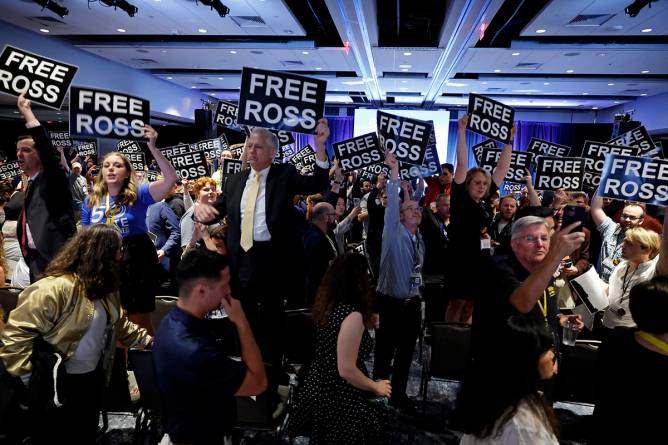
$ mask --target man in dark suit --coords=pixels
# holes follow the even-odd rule
[[[329,162],[324,145],[329,135],[327,121],[323,117],[316,128],[316,165],[312,176],[301,176],[292,164],[272,164],[279,146],[277,137],[266,129],[254,128],[246,142],[245,157],[251,168],[228,177],[221,195],[213,205],[199,204],[195,211],[196,221],[209,222],[228,216],[228,248],[233,274],[233,293],[240,298],[266,361],[279,366],[282,354],[281,339],[284,316],[284,300],[289,297],[291,292],[304,292],[302,272],[294,269],[292,258],[303,256],[300,227],[304,226],[297,223],[293,202],[294,195],[322,193],[328,185]]]
[[[29,135],[18,137],[16,149],[17,159],[20,167],[29,180],[25,196],[24,206],[17,224],[17,235],[24,259],[30,270],[31,283],[35,281],[64,244],[76,231],[70,187],[65,170],[61,167],[59,154],[53,147],[44,128],[36,118],[31,109],[30,101],[21,95],[18,100],[18,107],[25,120]]]
[[[306,307],[312,307],[315,300],[318,288],[327,269],[330,263],[337,255],[336,243],[333,236],[332,230],[335,226],[336,216],[335,208],[329,202],[321,202],[314,206],[310,222],[308,223],[304,233],[305,264],[306,276]]]

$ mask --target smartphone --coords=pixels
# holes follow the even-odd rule
[[[586,222],[586,208],[578,205],[566,205],[563,210],[562,227],[565,227],[578,221],[582,223],[578,226],[571,231],[582,231],[583,228]]]

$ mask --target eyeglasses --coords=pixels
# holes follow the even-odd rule
[[[626,214],[622,214],[621,217],[622,220],[626,220],[635,221],[641,219],[641,217]]]
[[[541,235],[540,237],[532,235],[527,235],[521,238],[524,240],[530,243],[537,243],[539,239],[542,243],[547,243],[550,241],[550,237],[547,235]]]

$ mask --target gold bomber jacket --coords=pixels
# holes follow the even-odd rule
[[[57,350],[65,355],[65,361],[73,356],[80,340],[88,330],[94,314],[94,303],[85,296],[85,290],[74,274],[56,277],[46,277],[26,288],[19,296],[17,307],[11,312],[5,329],[0,336],[0,357],[3,361],[8,372],[17,377],[31,372],[32,366],[30,360],[34,338],[40,336]],[[129,347],[146,345],[151,338],[146,330],[129,321],[121,307],[119,293],[115,292],[100,300],[107,311],[111,325],[111,338],[104,351],[103,366],[108,380],[110,374],[113,357],[113,353],[117,340]]]

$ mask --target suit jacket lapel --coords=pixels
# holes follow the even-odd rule
[[[267,176],[265,192],[265,217],[268,226],[270,220],[271,214],[271,208],[272,208],[270,204],[274,189],[276,181],[275,180],[279,172],[277,167],[273,164],[270,168]]]
[[[239,181],[240,183],[238,187],[229,187],[233,192],[233,196],[230,197],[231,209],[232,211],[229,213],[240,219],[240,206],[243,193],[247,181],[250,173],[251,169],[246,169],[239,177]]]

